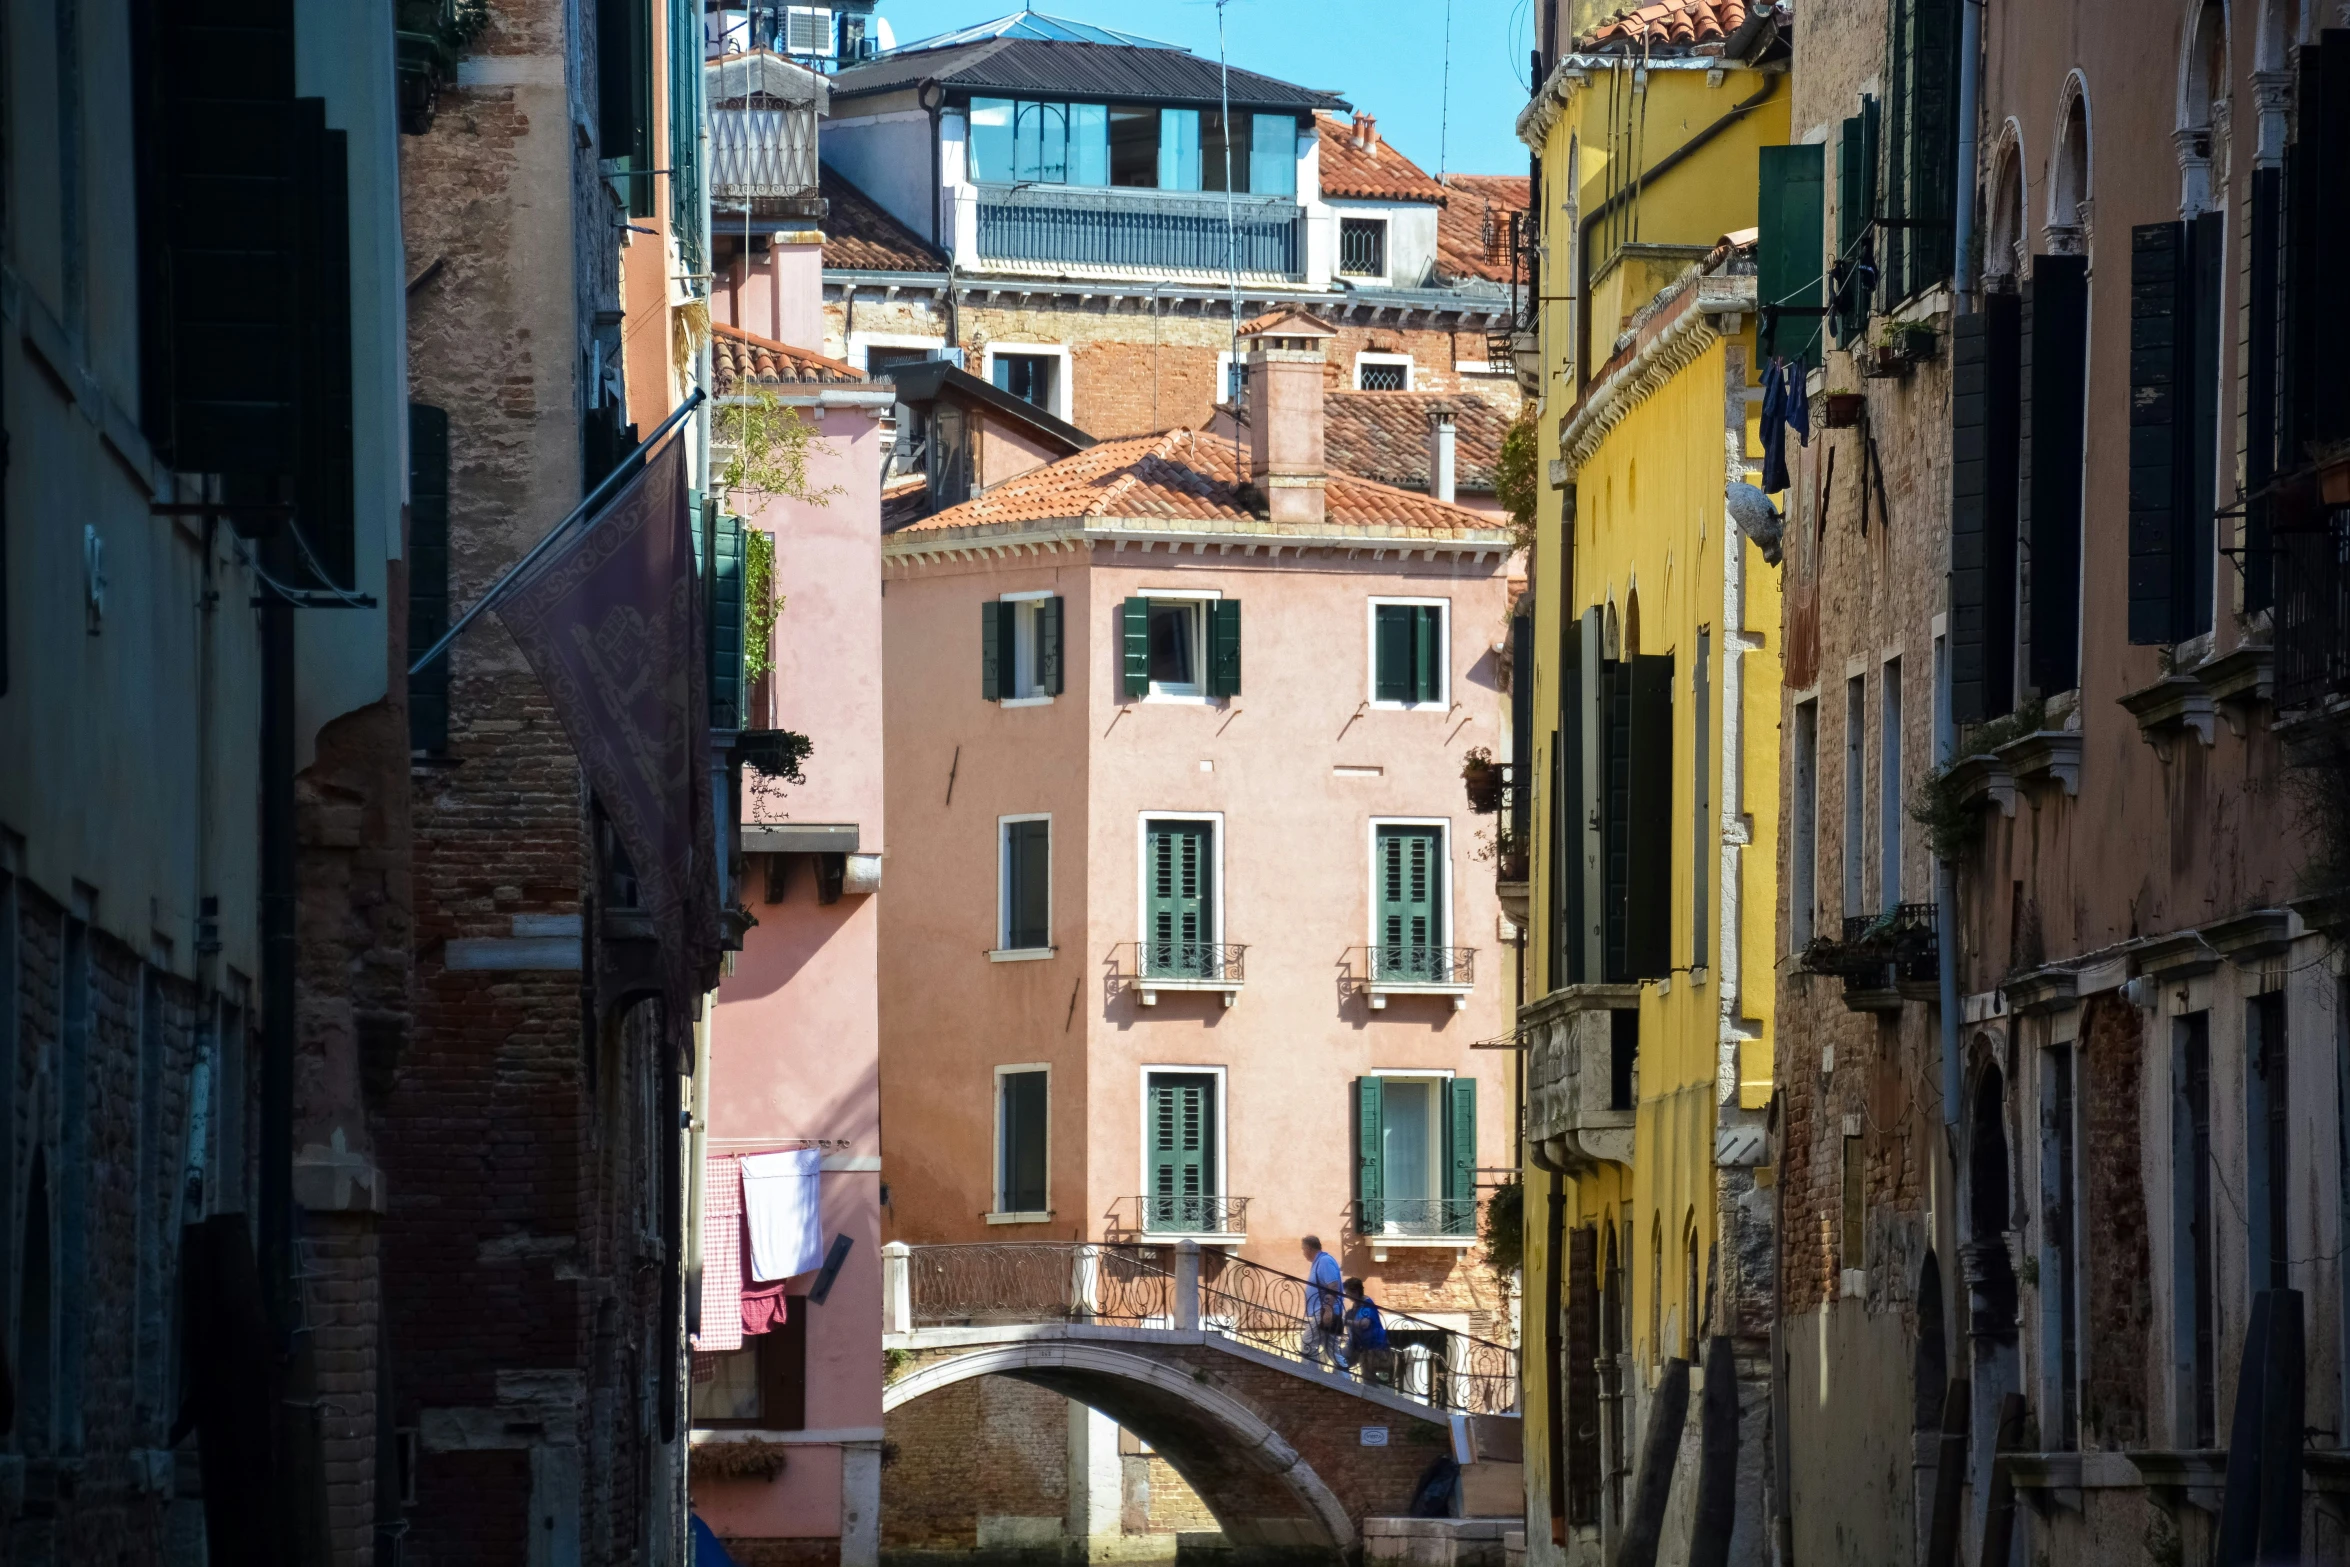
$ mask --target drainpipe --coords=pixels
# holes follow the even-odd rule
[[[941,124],[945,90],[935,79],[926,78],[917,86],[917,102],[928,114],[930,127],[932,216],[931,239],[935,247],[948,248],[941,244],[941,211],[943,188],[943,150],[941,142]]]
[[[295,606],[264,583],[258,593],[261,636],[260,813],[260,888],[263,1050],[260,1171],[261,1249],[265,1297],[271,1322],[282,1344],[294,1328],[297,1314],[293,1284],[292,1111],[296,1015]]]
[[[1962,11],[1961,70],[1958,99],[1959,138],[1957,152],[1958,177],[1954,217],[1954,245],[1951,276],[1954,314],[1971,314],[1972,289],[1967,286],[1975,203],[1975,166],[1977,153],[1978,63],[1982,0],[1964,0]]]
[[[1743,100],[1649,168],[1640,172],[1583,218],[1578,230],[1576,248],[1577,283],[1574,297],[1577,317],[1576,396],[1578,401],[1590,378],[1590,237],[1594,227],[1640,195],[1647,184],[1662,177],[1771,98],[1776,91],[1781,73],[1773,72],[1757,92]]]
[[[1936,919],[1938,962],[1938,998],[1941,1028],[1943,1118],[1954,1154],[1960,1110],[1960,1044],[1961,1022],[1957,967],[1958,916],[1955,863],[1945,858],[1936,862]],[[1937,660],[1935,702],[1935,759],[1938,768],[1950,767],[1957,749],[1950,690],[1949,660],[1946,639]],[[1970,0],[1969,15],[1975,10]]]

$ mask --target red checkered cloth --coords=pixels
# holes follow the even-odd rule
[[[703,1354],[730,1351],[742,1348],[743,1224],[739,1164],[735,1155],[713,1155],[706,1158],[702,1218],[700,1329],[694,1340],[695,1349]]]

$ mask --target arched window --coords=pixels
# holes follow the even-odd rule
[[[1686,1221],[1685,1230],[1684,1332],[1681,1353],[1694,1363],[1697,1359],[1701,1335],[1701,1311],[1698,1234],[1693,1208]]]
[[[2008,1145],[2004,1117],[2004,1082],[1998,1066],[1986,1066],[1978,1082],[1974,1102],[1968,1150],[1969,1216],[1973,1240],[1988,1241],[2009,1229],[2011,1209],[2008,1164]]]
[[[1948,1376],[1942,1279],[1937,1254],[1930,1247],[1924,1255],[1916,1291],[1917,1338],[1913,1363],[1913,1426],[1922,1433],[1940,1430]]]
[[[2228,46],[2225,11],[2221,0],[2206,0],[2193,18],[2182,63],[2179,124],[2176,139],[2181,170],[2181,216],[2190,217],[2216,208],[2214,192],[2226,190],[2229,116]]]
[[[2019,140],[2011,127],[1994,156],[1988,189],[1982,270],[1985,288],[2004,294],[2015,290],[2027,250],[2023,162]]]
[[[2085,252],[2090,232],[2093,193],[2090,131],[2085,88],[2076,74],[2068,83],[2067,102],[2060,123],[2062,128],[2049,173],[2050,196],[2045,233],[2046,250],[2051,254],[2071,255]]]

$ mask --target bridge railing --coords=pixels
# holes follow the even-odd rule
[[[1213,1332],[1293,1362],[1308,1361],[1308,1280],[1184,1241],[1168,1245],[1097,1243],[985,1243],[912,1246],[894,1242],[884,1247],[887,1329],[900,1335],[942,1328],[1062,1323],[1084,1323]],[[1519,1408],[1520,1374],[1517,1350],[1404,1312],[1380,1308],[1392,1350],[1379,1364],[1356,1365],[1349,1374],[1441,1408],[1475,1414],[1506,1414]]]

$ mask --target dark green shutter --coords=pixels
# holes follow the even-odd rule
[[[652,138],[651,43],[651,8],[646,0],[597,0],[597,28],[599,153],[630,175],[619,183],[631,216],[651,216],[656,183]]]
[[[1906,0],[1911,7],[1908,161],[1903,216],[1912,225],[1905,234],[1904,267],[1898,290],[1905,297],[1914,296],[1949,276],[1951,227],[1957,193],[1957,141],[1956,86],[1960,0]]]
[[[1009,685],[1013,658],[1012,644],[1005,634],[1004,618],[999,612],[1001,606],[997,601],[989,600],[982,603],[982,693],[984,701],[1001,701]]]
[[[1441,830],[1433,827],[1383,826],[1377,829],[1375,973],[1380,977],[1422,982],[1449,980],[1449,966],[1441,949],[1444,935],[1444,870]]]
[[[2188,267],[2184,268],[2183,314],[2192,327],[2180,361],[2184,375],[2185,407],[2192,409],[2183,474],[2184,500],[2177,543],[2181,554],[2175,577],[2178,595],[2175,611],[2178,638],[2195,637],[2213,629],[2216,514],[2220,432],[2221,338],[2233,325],[2225,314],[2222,268],[2228,219],[2221,212],[2200,213],[2186,225]],[[2346,380],[2337,361],[2334,380]]]
[[[408,660],[413,661],[440,640],[448,625],[449,448],[447,410],[429,405],[410,404],[410,458]],[[437,753],[447,748],[449,723],[449,657],[445,654],[408,680],[411,749]]]
[[[1838,150],[1837,204],[1837,260],[1849,267],[1874,256],[1876,248],[1871,232],[1878,204],[1878,142],[1880,114],[1877,98],[1863,96],[1861,113],[1842,121]],[[1839,291],[1834,301],[1836,333],[1839,345],[1849,345],[1864,332],[1873,302],[1868,291],[1854,278]]]
[[[2083,426],[2088,318],[2088,277],[2085,257],[2049,255],[2034,261],[2031,352],[2030,413],[2032,431],[2030,681],[2044,695],[2072,689],[2078,682],[2078,611],[2081,561]]]
[[[2180,302],[2185,226],[2177,222],[2134,226],[2131,275],[2128,614],[2128,640],[2134,644],[2167,644],[2178,640],[2173,610],[2176,520],[2182,501],[2179,462],[2186,426],[2180,394]]]
[[[1123,694],[1129,698],[1146,697],[1149,689],[1149,600],[1133,596],[1122,601],[1120,615]]]
[[[1146,843],[1145,936],[1145,972],[1159,975],[1212,977],[1220,971],[1215,951],[1212,825],[1201,821],[1153,821],[1148,826]]]
[[[1048,1154],[1049,1074],[1042,1070],[1004,1074],[1001,1078],[1001,1165],[998,1200],[1000,1211],[1019,1213],[1043,1212],[1047,1201]]]
[[[1448,1101],[1445,1121],[1444,1210],[1444,1234],[1474,1234],[1476,1226],[1477,1140],[1476,1080],[1458,1076],[1447,1083]]]
[[[1625,980],[1661,979],[1670,975],[1670,901],[1675,878],[1672,828],[1674,659],[1669,655],[1640,656],[1630,661],[1628,750],[1623,771],[1627,875],[1624,882]]]
[[[1563,634],[1560,655],[1558,727],[1553,734],[1551,807],[1544,818],[1551,841],[1549,851],[1551,929],[1549,990],[1585,981],[1584,942],[1585,923],[1583,857],[1588,806],[1583,797],[1584,693],[1579,620],[1562,615]]]
[[[1044,948],[1050,945],[1049,922],[1049,820],[1034,820],[1005,823],[1006,920],[1005,947],[1015,950]]]
[[[2255,168],[2251,182],[2246,393],[2246,465],[2244,489],[2249,497],[2263,489],[2279,470],[2277,433],[2281,391],[2279,327],[2286,309],[2282,283],[2282,191],[2285,173],[2279,168]],[[2238,536],[2245,611],[2257,612],[2273,603],[2273,566],[2270,554],[2272,503],[2265,499],[2247,499]],[[2298,466],[2288,451],[2284,466]]]
[[[1358,1234],[1377,1234],[1384,1228],[1383,1115],[1383,1080],[1372,1075],[1356,1079],[1357,1126],[1356,1130]]]
[[[1601,698],[1599,849],[1602,856],[1603,908],[1602,912],[1603,982],[1622,983],[1632,974],[1627,921],[1632,876],[1630,763],[1632,719],[1632,668],[1627,662],[1603,659],[1600,672]]]
[[[1712,721],[1710,680],[1711,630],[1698,630],[1693,681],[1694,712],[1692,724],[1693,773],[1692,853],[1689,880],[1693,900],[1691,966],[1702,969],[1708,966],[1710,902],[1709,895],[1715,864],[1711,851]]]
[[[1240,694],[1242,673],[1241,632],[1241,605],[1237,599],[1217,599],[1207,603],[1209,658],[1206,688],[1210,696],[1231,696]]]
[[[1402,605],[1378,605],[1375,610],[1375,698],[1380,701],[1405,702],[1413,700],[1411,678],[1413,626],[1411,607]]]
[[[1045,694],[1058,696],[1065,690],[1064,644],[1064,622],[1065,604],[1063,598],[1057,596],[1040,602],[1037,612],[1038,664],[1039,680]]]
[[[711,725],[722,730],[742,728],[744,621],[743,568],[743,522],[735,516],[718,514],[712,535],[711,618],[709,632]]]
[[[1154,1074],[1150,1081],[1150,1140],[1147,1227],[1160,1230],[1201,1231],[1221,1228],[1215,1197],[1214,1077],[1207,1074]]]
[[[1413,606],[1413,699],[1417,704],[1439,701],[1442,690],[1442,612],[1440,606]]]
[[[1763,322],[1770,323],[1772,306],[1785,306],[1802,313],[1818,309],[1822,301],[1823,253],[1825,214],[1825,148],[1815,145],[1763,147],[1759,152],[1757,287]],[[1780,356],[1808,367],[1819,366],[1821,321],[1817,315],[1795,313],[1780,320],[1766,347]]]
[[[1979,723],[2012,708],[2020,417],[2023,306],[2015,294],[1987,294],[1979,310],[1953,323],[1953,473],[1949,624],[1952,717],[1957,723]]]

